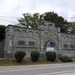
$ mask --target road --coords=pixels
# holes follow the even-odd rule
[[[0,75],[51,75],[51,73],[56,73],[59,72],[57,73],[61,72],[65,72],[69,71],[67,72],[74,71],[75,73],[75,64],[74,63],[70,64],[72,63],[63,63],[59,64],[47,64],[39,65],[35,65],[21,66],[10,66],[4,67],[0,67]]]

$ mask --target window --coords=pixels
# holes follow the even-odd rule
[[[34,47],[35,46],[35,42],[31,41],[29,41],[29,46],[33,46]]]
[[[18,45],[25,45],[25,41],[18,41]]]
[[[12,38],[9,38],[9,46],[12,47]]]
[[[53,25],[51,24],[49,24],[49,31],[53,31]]]
[[[70,45],[70,48],[73,49],[74,49],[74,45]]]
[[[12,47],[12,40],[9,40],[9,46]]]
[[[68,48],[68,44],[64,44],[64,48]]]
[[[55,46],[54,42],[49,41],[46,45],[46,51],[54,51],[55,50]]]

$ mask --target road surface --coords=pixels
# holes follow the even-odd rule
[[[73,72],[71,71],[75,72],[75,64],[73,63],[63,63],[59,64],[50,64],[36,65],[32,65],[24,66],[26,65],[22,66],[12,66],[0,67],[0,75],[51,75],[57,73],[71,72]]]

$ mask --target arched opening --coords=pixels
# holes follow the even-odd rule
[[[54,51],[55,49],[55,43],[51,41],[47,41],[49,42],[46,42],[45,46],[45,50],[48,51]]]

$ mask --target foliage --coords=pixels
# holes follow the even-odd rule
[[[15,57],[17,61],[17,62],[21,62],[26,54],[24,51],[17,51],[14,56],[15,56]]]
[[[68,32],[71,33],[75,34],[75,22],[68,22]]]
[[[41,23],[42,19],[42,13],[41,15],[38,13],[31,14],[29,13],[23,13],[23,18],[18,19],[20,25],[22,26],[34,28],[37,28],[40,23]]]
[[[67,22],[67,20],[65,20],[61,15],[60,17],[57,13],[53,12],[46,12],[43,14],[35,13],[33,14],[29,13],[25,13],[21,14],[23,15],[23,18],[18,19],[19,25],[26,27],[28,27],[29,29],[29,27],[33,28],[37,28],[40,23],[42,23],[43,20],[55,23],[56,28],[57,27],[60,27],[61,31],[61,32],[66,33],[75,33],[75,22]]]
[[[72,59],[68,56],[60,56],[59,59],[64,62],[72,62]]]
[[[67,27],[67,23],[66,19],[65,21],[63,17],[58,15],[57,13],[53,12],[46,12],[45,15],[47,16],[44,16],[44,19],[47,21],[55,23],[55,24],[56,27],[60,27],[61,28],[61,32],[63,32],[67,33],[68,32],[67,29],[68,25]]]
[[[38,59],[40,55],[40,53],[36,50],[32,50],[31,53],[31,57],[32,61],[36,62]]]
[[[5,30],[6,26],[2,25],[0,25],[0,41],[4,39],[5,37]]]
[[[54,61],[56,58],[56,52],[51,51],[47,51],[46,54],[46,59],[49,61]]]

